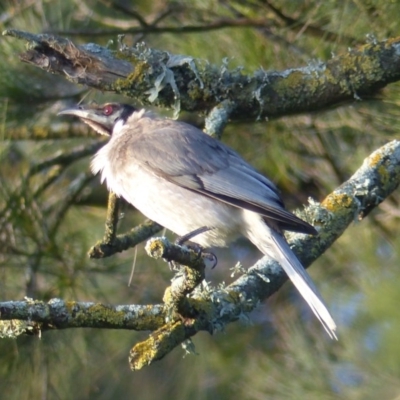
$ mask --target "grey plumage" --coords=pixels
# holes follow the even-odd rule
[[[265,254],[279,262],[331,337],[335,337],[336,326],[313,282],[293,253],[282,235],[281,230],[289,230],[310,234],[317,233],[313,227],[286,210],[274,184],[258,172],[230,148],[188,124],[163,118],[143,110],[137,111],[130,106],[113,103],[102,106],[80,107],[60,113],[78,116],[101,134],[110,135],[110,141],[95,155],[91,166],[94,173],[101,173],[101,180],[106,181],[109,189],[123,197],[149,218],[182,236],[204,225],[213,228],[199,235],[194,240],[203,246],[225,246],[240,235],[246,236]]]

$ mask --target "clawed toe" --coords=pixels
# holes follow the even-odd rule
[[[196,243],[189,243],[185,246],[197,253],[198,256],[203,258],[204,262],[205,262],[206,266],[210,266],[212,270],[216,266],[218,261],[216,255],[210,252],[205,252],[203,247]],[[213,229],[212,227],[203,226],[188,233],[184,235],[179,237],[175,240],[175,244],[182,246],[183,245],[198,235],[199,235]],[[179,269],[178,265],[174,261],[169,261],[168,263],[171,270]]]

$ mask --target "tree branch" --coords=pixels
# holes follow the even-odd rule
[[[60,299],[51,299],[48,303],[27,298],[23,301],[9,301],[0,303],[0,317],[2,321],[18,320],[33,321],[40,324],[40,331],[70,328],[88,328],[127,329],[140,331],[147,330],[154,330],[163,325],[166,316],[163,305],[120,305],[116,306],[87,302],[64,301]],[[2,329],[4,333],[5,324],[2,324]]]
[[[11,127],[7,126],[6,130],[7,140],[33,140],[37,141],[42,140],[60,139],[85,138],[98,139],[98,134],[92,130],[89,126],[80,122],[74,122],[70,123],[53,123],[47,126],[41,125],[36,125],[31,126],[27,125],[23,125]]]
[[[115,193],[110,192],[108,198],[107,213],[105,225],[105,233],[103,239],[103,243],[106,245],[112,245],[116,238],[116,234],[119,218],[120,200]]]
[[[145,222],[133,228],[128,232],[124,234],[116,235],[112,242],[102,240],[97,243],[88,252],[90,258],[105,258],[133,247],[142,242],[148,239],[159,231],[164,228],[160,225],[147,219]]]
[[[28,41],[30,49],[20,55],[22,61],[32,64],[49,72],[62,75],[74,83],[83,84],[104,91],[113,91],[136,99],[142,103],[165,107],[173,107],[177,112],[181,109],[190,111],[207,112],[224,101],[229,101],[233,105],[230,119],[237,120],[275,117],[288,114],[321,110],[346,101],[354,101],[373,94],[390,83],[400,79],[400,38],[393,38],[385,41],[369,43],[354,49],[350,49],[348,53],[333,58],[325,63],[319,62],[311,63],[305,67],[289,69],[281,72],[258,70],[252,75],[245,75],[240,68],[235,70],[228,70],[227,65],[217,66],[211,65],[204,61],[148,48],[142,43],[133,48],[123,46],[116,52],[94,44],[76,45],[70,40],[46,34],[37,35],[15,30],[7,30],[2,34]]]
[[[301,21],[294,18],[286,14],[281,10],[273,5],[270,1],[266,0],[259,0],[259,3],[263,4],[271,10],[275,14],[277,18],[282,21],[285,27],[291,30],[297,30],[301,29],[305,34],[319,38],[323,37],[324,39],[333,43],[346,43],[350,45],[353,45],[357,43],[356,38],[338,34],[325,28],[315,25],[311,23],[306,24]]]
[[[266,19],[243,18],[220,18],[205,23],[189,25],[169,26],[159,26],[149,25],[136,27],[113,29],[96,29],[86,30],[82,29],[74,30],[51,30],[51,33],[72,36],[83,36],[87,35],[93,37],[100,37],[127,34],[160,34],[165,33],[186,34],[211,31],[229,28],[258,27],[265,27],[270,25],[270,21]]]

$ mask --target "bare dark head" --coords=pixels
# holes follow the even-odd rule
[[[108,103],[101,105],[79,105],[79,106],[61,111],[58,115],[70,115],[78,117],[100,134],[110,136],[116,123],[121,120],[124,122],[129,118],[136,109],[132,105],[117,103]]]

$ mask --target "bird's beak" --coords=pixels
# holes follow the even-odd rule
[[[58,113],[57,115],[71,115],[76,116],[80,118],[90,118],[92,113],[90,113],[90,110],[86,109],[82,108],[84,107],[77,106],[72,108],[66,109]]]
[[[76,107],[67,109],[60,112],[56,115],[68,115],[75,116],[79,118],[99,133],[103,135],[109,136],[111,135],[112,127],[109,120],[101,113],[95,108],[88,108],[81,106]]]

